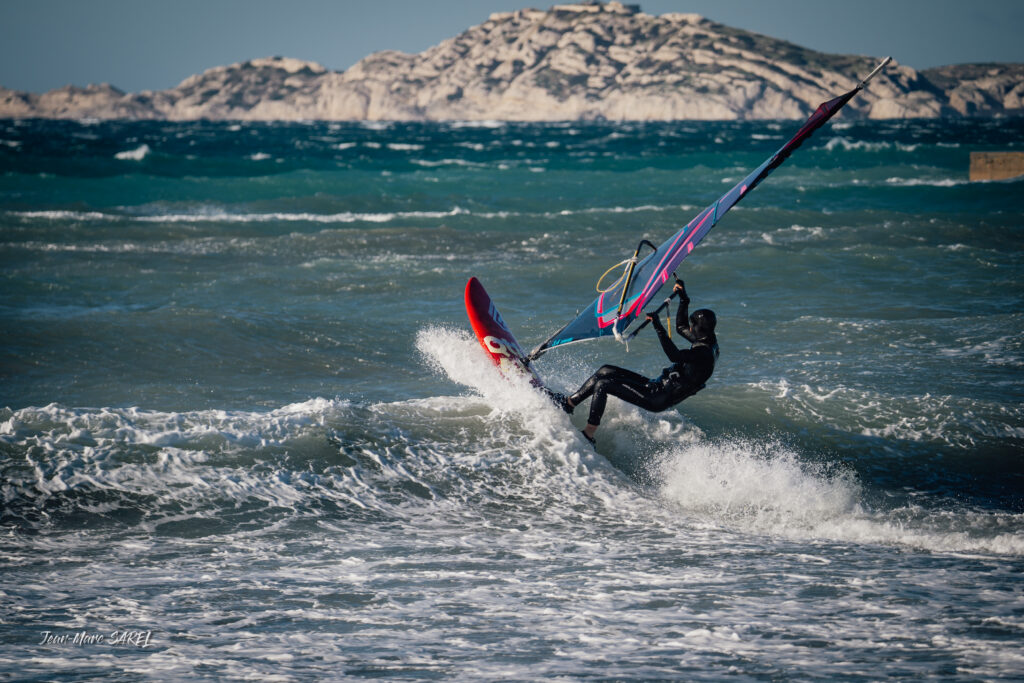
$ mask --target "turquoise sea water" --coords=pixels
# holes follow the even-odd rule
[[[569,418],[520,386],[499,380],[470,333],[461,295],[469,275],[480,278],[525,347],[536,345],[592,300],[597,277],[644,238],[660,242],[782,145],[798,122],[631,124],[299,124],[0,122],[0,496],[0,676],[43,680],[304,678],[717,680],[870,680],[896,676],[1011,681],[1024,667],[1024,188],[1020,181],[968,183],[970,151],[1024,149],[1024,120],[851,122],[839,116],[727,215],[680,269],[695,305],[717,311],[723,359],[707,389],[666,414],[649,415],[612,400],[595,452],[577,435],[586,411]],[[655,375],[665,362],[653,335],[642,334],[627,349],[609,339],[552,350],[536,366],[554,388],[571,389],[608,361]],[[113,632],[149,634],[144,641],[110,642]]]

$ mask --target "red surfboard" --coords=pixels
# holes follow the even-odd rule
[[[487,292],[475,277],[471,277],[467,283],[465,291],[465,302],[470,323],[480,343],[504,375],[509,376],[524,375],[530,378],[531,383],[538,388],[543,388],[543,382],[526,360],[527,356],[504,321]]]

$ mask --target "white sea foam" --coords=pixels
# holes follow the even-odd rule
[[[889,185],[908,187],[928,186],[935,187],[952,187],[969,184],[971,182],[966,178],[940,178],[936,179],[922,178],[911,178],[889,177],[885,182]]]
[[[420,330],[416,338],[416,348],[429,366],[458,383],[479,393],[498,411],[510,408],[514,411],[532,411],[540,407],[551,407],[537,392],[531,390],[527,377],[503,377],[477,342],[464,330],[431,327]]]
[[[235,213],[216,208],[186,213],[170,213],[143,215],[117,214],[96,212],[52,211],[29,211],[7,212],[13,216],[32,219],[92,221],[96,220],[119,221],[133,221],[155,223],[180,223],[203,222],[246,223],[279,222],[348,223],[362,222],[381,223],[409,219],[432,219],[449,217],[467,213],[463,208],[455,207],[445,211],[410,211],[371,213],[363,212],[342,212],[330,214],[277,212],[257,213]]]
[[[716,524],[752,533],[799,539],[905,546],[940,552],[962,552],[1024,555],[1024,539],[1012,532],[1024,522],[1024,515],[970,510],[933,512],[918,508],[870,509],[863,503],[864,491],[854,472],[842,466],[811,462],[792,449],[772,441],[759,442],[748,439],[708,439],[670,414],[652,416],[612,399],[601,434],[603,449],[614,457],[656,457],[657,465],[652,471],[658,481],[657,496],[677,506],[678,510]],[[572,428],[524,380],[499,380],[494,366],[467,332],[433,328],[419,331],[416,347],[436,370],[481,394],[496,415],[532,416],[522,424],[536,434],[535,446],[567,445],[560,431]],[[653,446],[656,452],[635,452]],[[639,503],[634,499],[628,504],[634,509]]]
[[[605,460],[596,457],[565,415],[530,385],[527,377],[501,375],[478,343],[467,331],[432,327],[419,330],[415,346],[429,367],[481,395],[492,414],[492,421],[499,433],[506,432],[502,440],[510,438],[509,427],[519,434],[516,438],[533,451],[572,467],[578,476],[584,476],[593,469],[618,477]],[[618,489],[602,487],[603,499],[611,500],[621,493]]]
[[[979,343],[940,348],[937,352],[942,356],[950,358],[965,358],[970,359],[979,358],[984,362],[988,364],[1018,368],[1024,368],[1024,354],[1018,337],[1004,336],[986,340]]]
[[[54,406],[3,413],[0,436],[31,448],[32,471],[0,489],[5,497],[30,487],[40,510],[58,518],[53,501],[87,501],[74,512],[99,523],[19,536],[0,551],[9,579],[2,592],[14,615],[9,630],[37,640],[39,625],[66,632],[153,625],[156,646],[132,658],[91,647],[59,647],[26,657],[0,657],[0,666],[42,675],[62,670],[123,670],[187,679],[198,671],[258,678],[367,667],[405,678],[421,672],[470,679],[597,677],[644,680],[731,667],[740,675],[758,661],[833,677],[878,671],[877,654],[891,648],[902,669],[943,666],[946,658],[973,658],[975,670],[996,679],[1016,659],[1004,644],[1018,634],[1020,599],[1014,589],[1020,515],[962,510],[867,510],[857,480],[843,470],[811,463],[781,444],[699,437],[672,415],[653,418],[616,403],[609,430],[654,426],[650,440],[620,440],[621,449],[659,448],[663,484],[653,490],[631,483],[571,434],[567,418],[528,389],[503,382],[467,331],[430,328],[418,333],[416,347],[444,373],[454,370],[473,393],[368,405],[316,398],[264,412],[206,410],[180,413],[135,409],[91,410]],[[318,654],[316,632],[343,630],[346,646]],[[121,499],[143,506],[139,519],[116,525]],[[493,638],[517,650],[525,663],[494,655]],[[393,652],[428,652],[430,656],[394,657]],[[271,619],[290,628],[266,631]]]
[[[684,211],[689,211],[696,210],[697,206],[682,204],[684,205],[645,205],[631,206],[591,207],[576,209],[565,209],[555,212],[545,212],[542,216],[551,217],[596,214],[621,214],[651,212]]]
[[[919,144],[909,144],[894,142],[872,142],[860,140],[853,140],[841,136],[837,136],[829,139],[824,146],[825,150],[832,151],[839,149],[844,152],[853,151],[864,151],[875,152],[891,150],[895,150],[905,152],[915,152],[919,148]]]
[[[1024,555],[1024,538],[1014,531],[1024,522],[1024,515],[968,509],[933,511],[914,506],[871,510],[864,505],[862,488],[852,471],[807,462],[792,450],[773,442],[760,443],[739,439],[716,442],[703,441],[668,450],[660,463],[660,495],[683,510],[703,516],[710,521],[755,533],[804,540],[818,539],[832,541],[905,546],[940,552]]]
[[[968,449],[976,447],[979,437],[1018,438],[1020,430],[1013,425],[1024,424],[1024,406],[994,404],[939,395],[892,396],[880,391],[872,391],[849,387],[822,387],[804,383],[792,383],[784,380],[762,380],[755,388],[776,400],[768,402],[769,410],[776,401],[785,404],[785,411],[790,418],[868,437],[877,437],[914,443],[932,443],[944,446]],[[991,354],[994,347],[983,346],[982,348],[956,350],[961,354]],[[908,412],[909,404],[916,406],[916,410]]]
[[[427,218],[439,218],[458,215],[464,211],[456,207],[448,211],[418,211],[371,213],[353,212],[342,212],[331,214],[273,212],[263,213],[235,213],[211,211],[207,212],[133,217],[132,219],[143,222],[170,223],[205,221],[236,223],[286,222],[343,223],[365,222],[384,223],[400,219]]]
[[[826,236],[824,228],[817,226],[812,226],[808,227],[794,224],[788,228],[783,228],[775,230],[771,232],[762,232],[759,239],[770,245],[777,245],[820,240]],[[755,241],[753,238],[742,238],[739,243],[743,244]]]
[[[130,150],[122,151],[115,154],[115,158],[121,160],[140,161],[150,154],[151,150],[148,144],[143,144],[137,148]]]
[[[16,211],[8,212],[8,215],[24,218],[51,220],[57,221],[64,220],[81,221],[104,220],[116,220],[122,217],[100,212],[91,211],[87,212],[62,210],[37,210],[35,211]]]
[[[739,519],[769,526],[805,523],[857,511],[861,490],[852,474],[842,471],[830,473],[821,468],[802,462],[797,454],[776,444],[735,440],[718,443],[700,442],[673,453],[661,464],[664,480],[661,492],[665,497],[679,502],[687,507],[709,511],[723,519]]]
[[[472,211],[456,206],[448,210],[434,211],[354,212],[341,212],[326,214],[303,212],[234,212],[222,207],[212,206],[192,211],[141,214],[88,211],[50,210],[6,211],[6,215],[19,218],[61,221],[134,221],[152,223],[181,223],[204,222],[245,223],[280,222],[345,223],[365,222],[372,223],[385,223],[399,220],[418,219],[436,219],[462,215],[468,215],[485,219],[506,219],[512,217],[536,217],[553,218],[577,215],[619,214],[653,212],[690,211],[697,209],[691,205],[640,205],[635,206],[589,207],[538,212],[502,211]]]
[[[20,499],[34,500],[38,504],[55,495],[75,489],[98,490],[154,497],[150,507],[151,525],[167,524],[167,507],[187,511],[185,517],[209,515],[215,500],[259,500],[288,509],[307,502],[310,491],[328,486],[318,493],[348,504],[357,493],[344,488],[332,491],[330,472],[316,475],[291,474],[268,468],[238,468],[222,458],[249,451],[301,448],[307,433],[323,432],[325,421],[346,415],[351,407],[347,402],[316,399],[265,413],[253,412],[205,411],[171,413],[138,409],[71,409],[57,404],[14,411],[0,426],[0,442],[21,449],[37,443],[43,447],[38,457],[29,457],[30,470],[24,475],[10,475],[2,494],[6,505]]]
[[[417,335],[417,348],[480,393],[482,398],[440,397],[361,407],[344,400],[314,399],[269,411],[222,411],[163,412],[140,409],[75,409],[55,404],[6,412],[0,425],[0,444],[30,453],[23,464],[5,468],[6,483],[0,492],[6,505],[42,505],[71,491],[106,491],[108,501],[124,496],[144,496],[148,530],[208,518],[223,506],[258,503],[299,514],[328,500],[337,505],[403,516],[402,501],[393,494],[395,485],[414,499],[456,506],[462,494],[434,492],[465,485],[446,473],[452,464],[479,471],[484,483],[497,463],[516,463],[517,476],[534,480],[535,493],[578,500],[578,485],[587,486],[586,498],[611,506],[630,492],[615,481],[621,476],[585,444],[562,413],[521,380],[503,381],[477,344],[464,331],[426,330]],[[439,422],[451,424],[445,432],[472,435],[473,449],[432,436]],[[275,462],[277,454],[296,460],[297,467]]]
[[[411,163],[428,168],[432,168],[448,166],[454,166],[470,168],[487,168],[488,164],[470,161],[458,158],[448,158],[446,159],[434,160],[412,159]]]

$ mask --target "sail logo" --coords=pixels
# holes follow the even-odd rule
[[[512,355],[505,341],[493,336],[486,336],[483,341],[489,351],[495,355],[500,355],[508,357]]]
[[[503,372],[508,372],[514,370],[524,374],[525,370],[519,356],[514,350],[509,347],[509,342],[493,336],[488,336],[483,338],[483,343],[487,350],[492,354],[492,358]]]

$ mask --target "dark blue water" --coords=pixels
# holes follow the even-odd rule
[[[567,417],[524,388],[499,380],[470,334],[461,296],[468,276],[479,276],[525,347],[537,344],[592,300],[598,276],[645,238],[660,242],[777,149],[797,127],[795,122],[633,124],[296,124],[0,122],[0,493],[3,499],[0,672],[9,677],[207,679],[269,677],[719,679],[868,679],[903,676],[998,680],[1018,675],[1024,631],[1024,207],[1021,182],[968,183],[969,152],[1024,148],[1024,121],[846,122],[839,116],[724,219],[679,270],[696,305],[717,311],[723,358],[708,388],[673,411],[651,416],[613,400],[595,452],[576,434],[586,415]],[[655,375],[665,363],[654,337],[641,334],[627,349],[608,339],[551,351],[536,366],[553,387],[568,390],[607,361]],[[114,631],[149,634],[148,640],[111,639]]]

